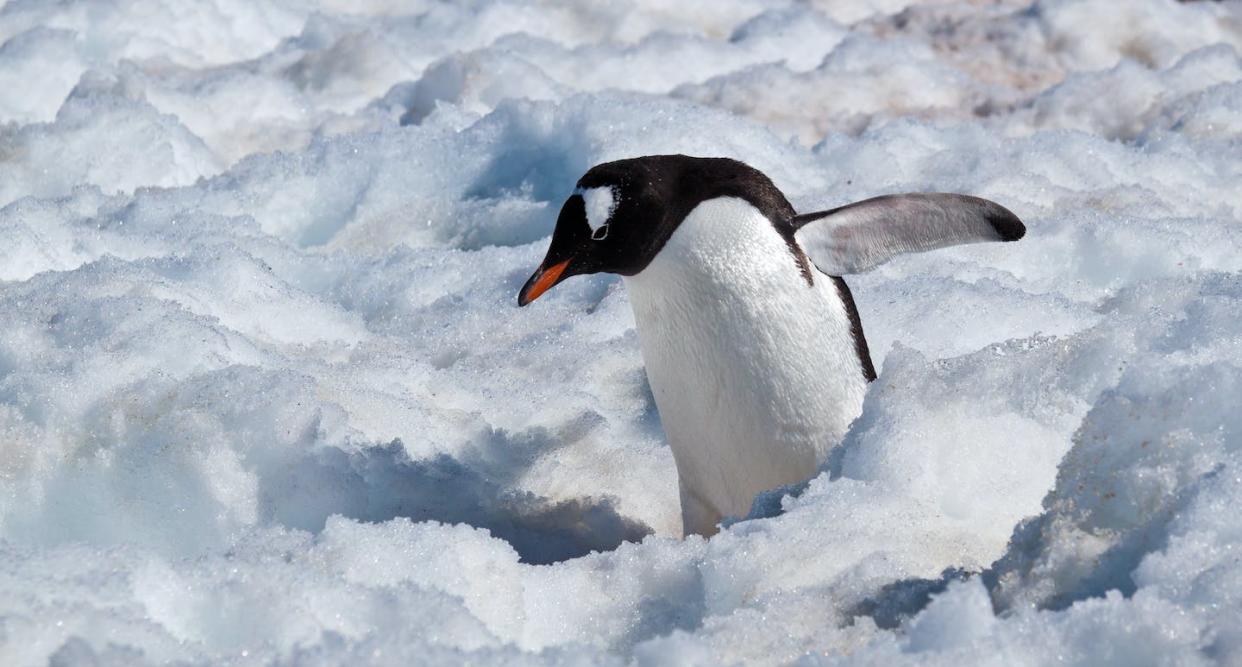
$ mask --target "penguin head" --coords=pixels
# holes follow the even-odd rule
[[[523,307],[557,284],[574,275],[605,272],[628,276],[639,274],[654,259],[681,222],[699,202],[718,196],[736,196],[751,200],[758,197],[781,208],[780,215],[792,216],[792,208],[766,176],[741,162],[724,158],[702,158],[679,155],[655,155],[603,163],[592,168],[579,180],[574,191],[562,206],[545,259],[519,292],[518,304]]]
[[[649,157],[600,164],[587,172],[578,182],[574,191],[562,205],[545,259],[519,293],[518,305],[524,306],[560,282],[574,275],[608,272],[623,275],[633,275],[644,269],[662,245],[660,238],[668,218],[665,204],[669,167]]]

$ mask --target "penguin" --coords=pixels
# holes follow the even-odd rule
[[[1023,224],[1012,212],[989,200],[960,194],[920,193],[879,196],[825,211],[799,214],[767,175],[735,159],[655,154],[599,164],[585,173],[561,208],[545,258],[518,293],[518,306],[525,306],[571,276],[604,272],[622,275],[632,308],[647,376],[676,466],[684,534],[713,535],[724,517],[746,517],[757,493],[812,478],[860,412],[868,384],[876,377],[856,305],[843,276],[867,271],[897,255],[974,242],[1019,240],[1026,232]]]

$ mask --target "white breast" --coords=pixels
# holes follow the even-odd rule
[[[695,208],[648,267],[626,281],[635,315],[648,376],[675,459],[681,486],[683,520],[687,532],[711,534],[722,516],[745,516],[756,493],[811,477],[860,411],[866,387],[845,307],[831,279],[819,273],[809,287],[789,247],[760,212],[741,199],[725,198],[708,200]]]

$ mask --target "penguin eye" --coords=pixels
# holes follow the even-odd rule
[[[601,240],[607,236],[607,226],[614,211],[617,203],[613,188],[608,186],[591,188],[580,188],[575,192],[582,197],[584,201],[587,223],[592,231],[592,239]]]

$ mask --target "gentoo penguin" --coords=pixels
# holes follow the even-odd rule
[[[677,468],[684,533],[712,535],[723,517],[747,515],[756,493],[811,478],[860,412],[867,384],[876,377],[853,298],[842,276],[869,270],[899,254],[974,242],[1019,240],[1026,231],[1021,221],[1007,209],[988,200],[957,194],[905,194],[876,197],[823,212],[798,214],[768,176],[733,159],[659,155],[603,163],[587,171],[563,205],[544,261],[520,290],[517,303],[523,307],[569,276],[605,272],[623,275],[633,310],[647,374]]]

